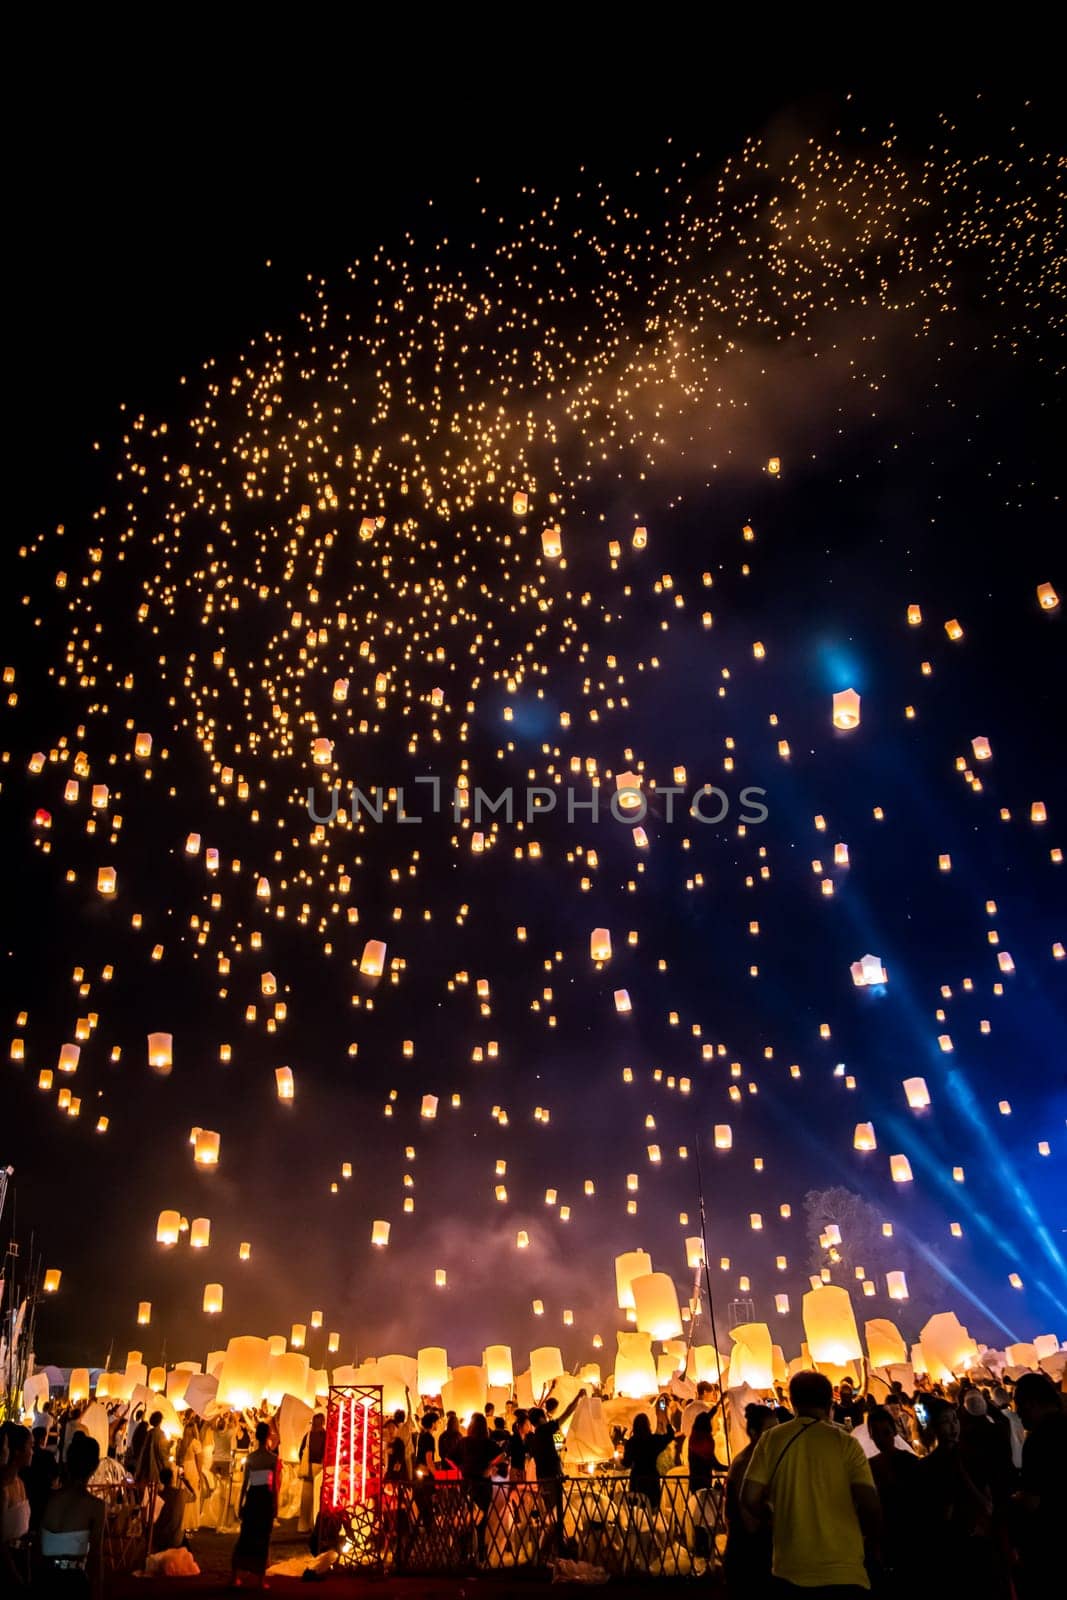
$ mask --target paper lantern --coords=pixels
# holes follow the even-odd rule
[[[434,1274],[434,1283],[436,1288],[442,1289],[447,1287],[447,1269],[441,1268],[436,1268]]]
[[[636,1308],[631,1285],[634,1278],[652,1273],[652,1259],[645,1250],[634,1250],[615,1257],[615,1270],[617,1293],[617,1303],[620,1309],[631,1310]]]
[[[216,1283],[210,1283],[205,1286],[203,1296],[203,1312],[210,1314],[221,1314],[223,1303],[223,1285]]]
[[[543,555],[549,559],[558,559],[562,554],[562,544],[561,531],[558,526],[543,529],[541,537]]]
[[[485,1348],[483,1352],[483,1365],[486,1369],[489,1386],[511,1389],[513,1384],[513,1364],[511,1348],[505,1345],[494,1345]]]
[[[935,1381],[946,1382],[963,1374],[974,1364],[978,1356],[977,1344],[958,1320],[954,1313],[945,1312],[932,1315],[920,1332],[920,1343],[929,1376]]]
[[[369,939],[364,945],[359,968],[360,972],[367,976],[380,977],[384,969],[386,950],[386,942],[375,939]]]
[[[190,1247],[196,1249],[207,1248],[210,1242],[210,1234],[211,1226],[210,1219],[201,1217],[193,1220],[190,1229],[190,1236],[189,1241]]]
[[[1007,1346],[1005,1352],[1006,1363],[1009,1367],[1037,1369],[1039,1360],[1035,1343],[1023,1342]]]
[[[887,1291],[889,1298],[900,1301],[908,1300],[908,1290],[905,1272],[901,1270],[893,1270],[886,1273]]]
[[[287,1394],[302,1400],[308,1385],[309,1373],[309,1357],[296,1351],[287,1351],[270,1357],[265,1380],[264,1395],[269,1405],[275,1410],[282,1402],[283,1397]]]
[[[1051,611],[1057,608],[1060,602],[1059,595],[1051,583],[1043,582],[1038,585],[1036,592],[1039,603],[1042,609]]]
[[[198,1129],[196,1134],[194,1150],[194,1157],[196,1164],[203,1166],[213,1166],[218,1164],[221,1139],[221,1135],[217,1132],[205,1129]]]
[[[229,1339],[218,1378],[217,1401],[221,1406],[236,1410],[243,1410],[259,1406],[265,1395],[271,1360],[270,1347],[267,1340],[253,1336],[240,1336]]]
[[[811,1358],[815,1363],[842,1366],[849,1361],[863,1356],[850,1297],[847,1289],[829,1285],[804,1293],[802,1304],[802,1319]]]
[[[617,1014],[626,1014],[631,1012],[632,1008],[631,1001],[627,990],[625,988],[614,991],[614,1003]]]
[[[850,971],[853,982],[857,987],[870,986],[880,986],[887,983],[887,973],[879,957],[868,954],[859,961],[851,964]]]
[[[382,1248],[388,1245],[390,1232],[390,1222],[383,1220],[374,1220],[372,1227],[371,1244]]]
[[[431,1094],[425,1094],[422,1098],[420,1110],[420,1114],[423,1119],[432,1120],[436,1117],[438,1106],[438,1097]]]
[[[147,732],[137,732],[135,739],[134,754],[139,759],[147,759],[151,756],[152,744],[152,735]]]
[[[633,1296],[638,1331],[648,1333],[653,1339],[662,1340],[675,1338],[683,1332],[675,1285],[667,1273],[652,1272],[632,1279],[630,1285]]]
[[[730,1125],[716,1124],[714,1128],[714,1148],[722,1150],[732,1149],[732,1130]]]
[[[833,694],[832,718],[834,727],[843,730],[852,730],[859,725],[861,718],[861,697],[854,689],[850,688]]]
[[[72,1404],[81,1404],[89,1399],[90,1389],[90,1375],[87,1368],[75,1368],[71,1370],[67,1386],[68,1398]]]
[[[988,737],[981,736],[971,739],[972,749],[975,760],[982,761],[991,759],[992,755],[991,745]]]
[[[913,1177],[909,1159],[903,1153],[890,1156],[890,1172],[892,1180],[896,1183],[911,1182]]]
[[[59,1072],[72,1073],[77,1070],[80,1057],[80,1045],[69,1043],[61,1046],[57,1064]]]
[[[447,1351],[441,1347],[424,1347],[417,1352],[417,1385],[420,1396],[427,1397],[440,1395],[449,1377],[449,1370],[447,1360]]]
[[[287,1066],[275,1068],[277,1099],[284,1101],[293,1101],[295,1092],[294,1077],[291,1068]]]
[[[316,1330],[321,1329],[324,1318],[324,1313],[320,1310],[313,1310],[310,1315],[309,1321],[311,1329]]]
[[[164,1210],[159,1213],[157,1221],[156,1241],[169,1246],[178,1243],[180,1231],[181,1218],[180,1213],[174,1210]]]
[[[147,1039],[148,1063],[151,1068],[162,1073],[169,1073],[172,1067],[173,1059],[172,1053],[173,1039],[170,1033],[160,1032],[148,1033]]]
[[[928,1087],[923,1077],[914,1077],[903,1081],[903,1085],[908,1105],[911,1109],[926,1109],[931,1103]]]
[[[704,1249],[702,1237],[692,1236],[685,1239],[686,1259],[688,1268],[695,1271],[704,1266]]]
[[[857,1123],[854,1132],[853,1147],[861,1151],[874,1151],[877,1147],[876,1138],[873,1123]]]
[[[614,1370],[614,1391],[616,1398],[647,1399],[656,1394],[659,1386],[657,1368],[651,1350],[651,1336],[643,1332],[629,1332],[619,1331],[617,1335],[618,1346]]]
[[[604,962],[612,958],[612,944],[610,931],[605,928],[595,928],[592,933],[590,939],[590,954],[593,961]]]
[[[449,1398],[445,1399],[445,1405],[456,1411],[458,1416],[465,1422],[476,1412],[483,1411],[487,1401],[487,1385],[485,1368],[481,1366],[467,1365],[453,1369],[447,1390]],[[446,1395],[443,1388],[442,1399]]]
[[[530,1379],[535,1395],[544,1393],[552,1382],[563,1374],[565,1370],[560,1350],[556,1347],[540,1347],[530,1352]]]
[[[756,1389],[769,1389],[773,1387],[773,1344],[769,1329],[765,1323],[749,1323],[739,1325],[729,1330],[733,1345],[731,1352],[729,1381],[732,1388],[744,1383]]]
[[[775,1308],[778,1313],[784,1315],[788,1314],[790,1309],[790,1304],[789,1295],[785,1293],[780,1293],[775,1296]]]
[[[44,1275],[43,1286],[44,1293],[54,1293],[58,1291],[60,1285],[62,1273],[61,1269],[47,1269]]]
[[[687,1375],[693,1383],[706,1382],[719,1384],[724,1363],[714,1345],[694,1345],[690,1348],[687,1364]]]
[[[138,1303],[137,1321],[138,1325],[148,1325],[151,1321],[151,1301],[142,1301]]]
[[[153,1367],[150,1371],[147,1386],[156,1394],[162,1393],[165,1387],[166,1379],[166,1370],[163,1365]]]

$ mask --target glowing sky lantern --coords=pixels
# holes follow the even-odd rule
[[[441,1347],[423,1347],[417,1353],[417,1385],[420,1396],[427,1397],[436,1396],[440,1394],[449,1377],[449,1369],[447,1359],[447,1351]]]
[[[526,515],[528,510],[528,494],[524,491],[514,491],[512,498],[512,511],[514,515],[522,517]]]
[[[842,1366],[849,1361],[862,1358],[862,1351],[849,1292],[842,1287],[827,1285],[804,1293],[802,1304],[802,1320],[811,1358],[815,1363]]]
[[[590,939],[590,955],[593,960],[599,962],[604,962],[612,958],[612,943],[610,931],[605,928],[595,928],[592,933]]]
[[[690,1270],[696,1270],[704,1265],[704,1250],[703,1241],[700,1236],[690,1236],[685,1239],[686,1260],[687,1266]]]
[[[728,1150],[732,1148],[732,1127],[727,1124],[715,1124],[714,1129],[713,1140],[715,1148],[719,1150]]]
[[[907,1347],[903,1338],[895,1324],[885,1319],[870,1319],[865,1324],[865,1335],[868,1352],[868,1359],[871,1366],[882,1367],[905,1363],[907,1359]]]
[[[971,739],[972,750],[975,760],[982,761],[991,759],[992,751],[989,738],[982,736]]]
[[[222,1366],[219,1373],[216,1399],[219,1405],[237,1410],[245,1410],[259,1405],[265,1395],[271,1357],[267,1339],[253,1336],[236,1336],[228,1341]]]
[[[71,1370],[67,1386],[68,1398],[72,1404],[81,1404],[88,1400],[90,1391],[90,1376],[88,1368],[75,1368]]]
[[[615,1269],[617,1300],[618,1307],[623,1310],[635,1310],[635,1302],[632,1288],[633,1278],[651,1274],[653,1269],[651,1256],[643,1250],[638,1249],[621,1254],[615,1258]]]
[[[372,1225],[371,1244],[377,1247],[384,1247],[388,1245],[390,1233],[390,1223],[385,1220],[375,1220]]]
[[[890,1299],[901,1301],[907,1300],[909,1296],[906,1276],[903,1270],[895,1269],[887,1272],[886,1276],[887,1294]]]
[[[929,1376],[935,1381],[946,1382],[965,1373],[976,1362],[978,1355],[978,1346],[953,1312],[940,1312],[931,1317],[920,1331],[920,1343]]]
[[[631,1279],[630,1288],[633,1296],[638,1331],[649,1333],[653,1339],[662,1340],[675,1338],[682,1333],[682,1324],[675,1285],[667,1273],[653,1272]]]
[[[364,945],[359,968],[360,972],[367,976],[380,977],[384,969],[386,950],[386,942],[375,939],[368,939]]]
[[[769,1327],[763,1323],[738,1324],[729,1330],[733,1343],[730,1358],[730,1386],[735,1387],[744,1383],[756,1389],[770,1389],[773,1385],[773,1344]]]
[[[893,1182],[902,1183],[912,1181],[913,1175],[909,1159],[903,1154],[895,1154],[890,1157],[890,1174]]]
[[[103,896],[113,896],[117,890],[117,877],[116,868],[109,866],[102,866],[98,869],[97,880],[97,892]]]
[[[511,1389],[513,1382],[513,1365],[511,1348],[506,1345],[491,1345],[483,1351],[482,1364],[486,1371],[489,1386]]]
[[[284,1101],[293,1101],[295,1093],[294,1077],[291,1067],[283,1066],[275,1069],[276,1090],[278,1099]]]
[[[542,549],[544,556],[549,559],[558,559],[562,554],[562,543],[561,530],[557,525],[544,530],[541,535]]]
[[[137,1319],[138,1325],[149,1325],[151,1321],[151,1301],[142,1301],[138,1302]]]
[[[44,1275],[43,1282],[43,1289],[45,1293],[54,1293],[58,1291],[60,1285],[62,1274],[61,1269],[47,1269]]]
[[[146,760],[151,756],[152,748],[152,735],[147,732],[138,732],[135,737],[134,752],[137,759]]]
[[[153,1069],[164,1074],[169,1073],[173,1063],[173,1038],[170,1033],[155,1032],[147,1034],[148,1065]]]
[[[849,688],[833,694],[832,719],[834,727],[840,730],[851,730],[859,726],[861,718],[861,696],[853,689]]]
[[[879,957],[872,955],[866,955],[850,965],[850,973],[853,982],[857,987],[885,985],[888,981],[886,971]]]
[[[857,1123],[854,1131],[853,1146],[856,1150],[865,1151],[872,1151],[878,1148],[873,1123],[867,1122],[865,1123]]]
[[[644,1399],[655,1395],[659,1386],[657,1366],[651,1350],[651,1336],[643,1332],[631,1332],[619,1331],[617,1335],[617,1351],[614,1368],[614,1391],[617,1398]]]
[[[914,1077],[902,1081],[908,1106],[912,1109],[920,1110],[929,1107],[931,1103],[930,1095],[925,1079],[921,1077]]]
[[[632,1007],[630,997],[628,992],[625,988],[614,990],[614,1001],[616,1012],[620,1014],[626,1014],[632,1011]]]
[[[615,803],[619,811],[624,814],[641,811],[645,804],[641,791],[642,780],[640,774],[632,771],[624,771],[617,774],[616,780]]]
[[[159,1243],[170,1246],[177,1244],[180,1234],[181,1215],[178,1211],[169,1209],[160,1211],[157,1222],[156,1239]]]
[[[1060,604],[1059,595],[1051,583],[1043,582],[1037,586],[1036,594],[1041,609],[1048,611],[1055,610]]]
[[[209,1283],[204,1287],[202,1306],[203,1311],[208,1314],[220,1314],[223,1307],[223,1285],[216,1283]]]
[[[61,1046],[57,1065],[60,1072],[71,1073],[77,1070],[80,1057],[80,1046],[72,1043],[68,1043]]]
[[[205,1129],[197,1129],[194,1150],[194,1157],[196,1164],[200,1166],[213,1166],[218,1164],[220,1151],[221,1135],[216,1131]]]
[[[211,1222],[209,1218],[200,1217],[193,1220],[190,1229],[189,1247],[195,1249],[208,1248],[210,1241]]]
[[[327,737],[320,736],[313,739],[311,748],[312,760],[315,765],[328,766],[332,762],[334,743]]]
[[[276,1409],[286,1394],[302,1399],[307,1391],[310,1369],[308,1355],[295,1351],[287,1351],[270,1357],[263,1392],[268,1404]]]

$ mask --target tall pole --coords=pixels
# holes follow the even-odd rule
[[[706,1217],[699,1138],[696,1143],[696,1162],[700,1224],[705,1281],[708,1303],[708,1310],[713,1342],[716,1353],[716,1366],[719,1378],[720,1398],[726,1456],[728,1465],[732,1457],[730,1438],[730,1420],[727,1414],[727,1397],[722,1380],[714,1302],[711,1286],[706,1225]]]

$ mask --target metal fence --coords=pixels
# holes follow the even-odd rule
[[[422,1480],[384,1486],[381,1507],[381,1548],[383,1563],[399,1573],[438,1574],[513,1568],[544,1568],[560,1560],[580,1562],[616,1577],[698,1577],[708,1574],[719,1561],[723,1528],[723,1478],[715,1479],[710,1487],[693,1489],[687,1476],[660,1478],[658,1500],[631,1490],[628,1475],[608,1474],[534,1482],[498,1483],[489,1479],[467,1482]]]

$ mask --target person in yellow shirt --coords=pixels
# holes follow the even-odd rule
[[[876,1535],[880,1520],[880,1504],[869,1466],[859,1443],[830,1421],[833,1393],[829,1378],[811,1370],[794,1374],[789,1389],[794,1419],[762,1434],[753,1453],[741,1491],[741,1510],[746,1524],[753,1532],[770,1516],[773,1546],[772,1572],[783,1595],[794,1589],[809,1600],[818,1595],[840,1600],[865,1593],[871,1588],[864,1564],[864,1538]]]

